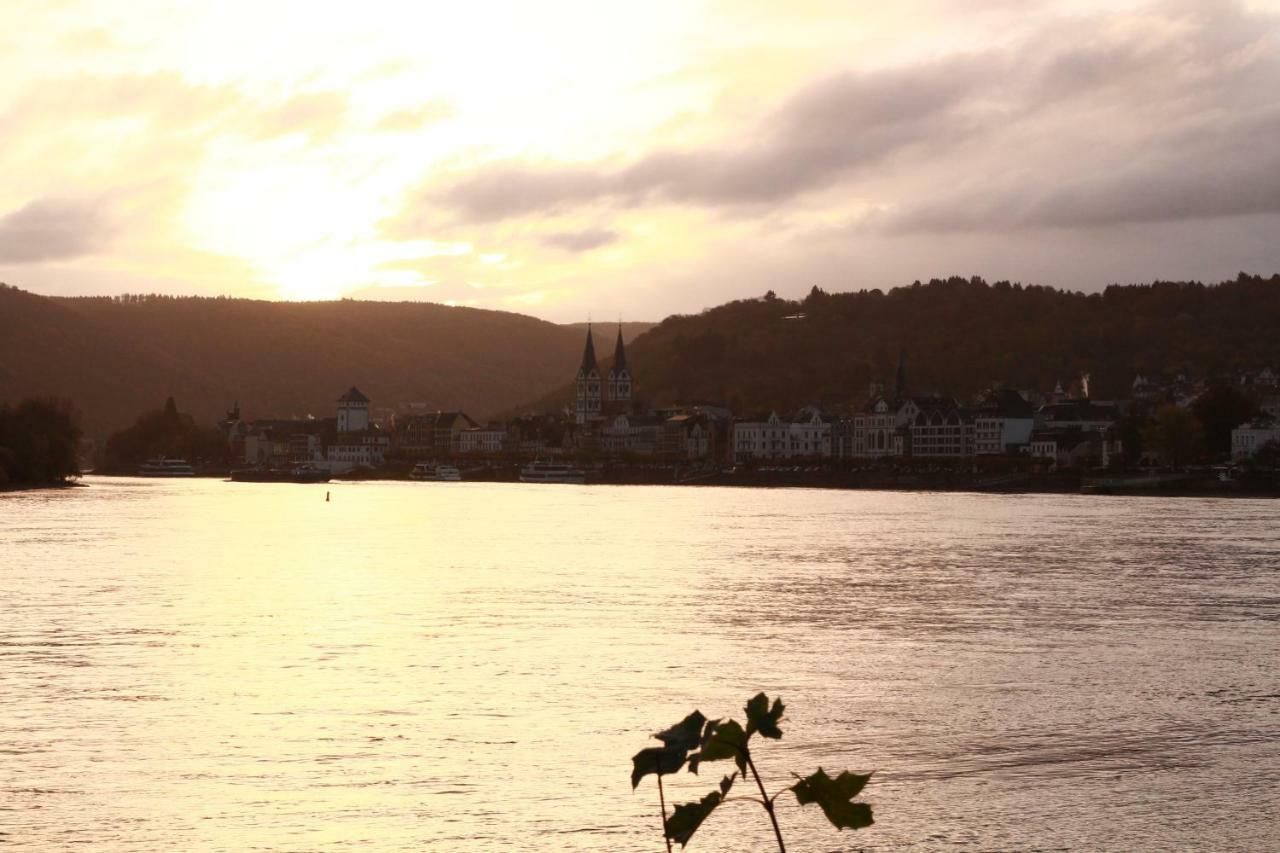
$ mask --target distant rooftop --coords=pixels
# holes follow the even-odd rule
[[[337,400],[340,402],[368,403],[371,401],[367,397],[354,386],[353,386]]]

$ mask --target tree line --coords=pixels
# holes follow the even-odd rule
[[[0,402],[0,487],[61,485],[79,476],[79,444],[81,433],[78,415],[70,401],[51,399],[25,399],[15,405]]]

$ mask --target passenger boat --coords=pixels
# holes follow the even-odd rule
[[[461,481],[462,477],[459,469],[453,466],[424,463],[417,463],[410,473],[410,479],[418,481],[447,481],[452,482]]]
[[[559,483],[584,484],[586,479],[585,471],[562,463],[540,462],[535,461],[521,469],[519,477],[521,483]]]
[[[193,477],[195,473],[193,468],[186,460],[179,458],[168,458],[161,456],[146,461],[138,469],[137,475],[151,477]]]
[[[284,467],[263,467],[233,470],[230,477],[233,482],[271,482],[316,483],[328,482],[330,478],[329,472],[317,466],[307,463]]]

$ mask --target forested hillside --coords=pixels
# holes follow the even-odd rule
[[[479,418],[558,388],[576,370],[582,347],[582,331],[516,314],[420,303],[335,302],[291,303],[182,297],[50,298],[0,287],[0,401],[14,401],[29,396],[70,398],[82,413],[87,434],[103,436],[173,397],[201,423],[213,423],[237,400],[245,417],[333,414],[334,400],[352,384],[361,388],[377,407],[416,400],[441,409],[460,408]],[[611,352],[613,329],[597,329],[599,345]]]
[[[1165,282],[1134,286],[1113,286],[1091,295],[1035,286],[954,278],[893,289],[828,294],[816,289],[802,302],[767,297],[737,301],[691,316],[672,316],[636,340],[627,353],[641,395],[649,404],[715,400],[741,412],[776,407],[786,409],[812,402],[843,406],[863,400],[872,379],[893,383],[899,356],[905,351],[908,386],[912,392],[938,391],[965,397],[999,381],[1026,388],[1051,389],[1055,383],[1091,373],[1093,397],[1126,396],[1135,373],[1168,374],[1187,368],[1195,375],[1280,365],[1280,275],[1267,279],[1244,276],[1218,285]],[[541,401],[542,408],[554,408],[572,397],[567,387]]]

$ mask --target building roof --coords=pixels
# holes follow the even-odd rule
[[[583,375],[588,374],[593,371],[598,371],[590,322],[587,329],[586,338],[582,360],[579,372]]]
[[[337,402],[369,403],[371,401],[353,385],[349,390],[340,397]]]
[[[613,364],[610,371],[611,376],[619,375],[628,371],[621,323],[619,323]]]
[[[1032,418],[1033,410],[1030,404],[1016,391],[1012,389],[999,389],[989,393],[977,409],[978,415],[1011,418]]]

